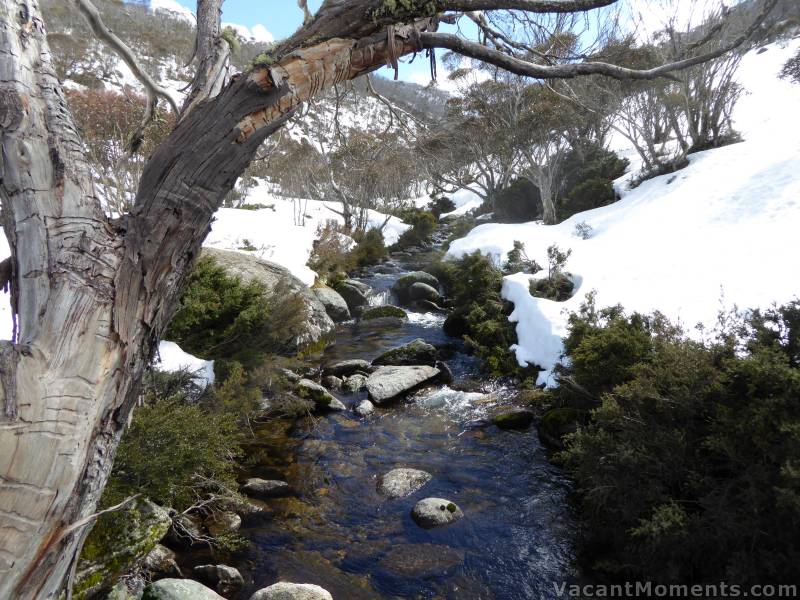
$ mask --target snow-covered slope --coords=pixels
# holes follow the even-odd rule
[[[216,213],[211,232],[203,245],[216,248],[241,251],[282,265],[310,287],[314,282],[316,275],[306,264],[313,248],[319,226],[330,220],[342,223],[342,218],[327,207],[325,202],[300,199],[293,200],[273,195],[268,186],[262,184],[250,191],[247,198],[248,204],[258,204],[269,207],[257,211],[237,209],[221,209]],[[409,226],[393,216],[383,230],[385,244],[392,245]],[[383,225],[386,215],[370,210],[370,226],[377,227]],[[341,205],[331,204],[332,208],[341,212]]]
[[[576,310],[588,291],[596,290],[598,307],[621,303],[626,309],[647,312],[657,310],[691,328],[698,323],[713,325],[720,309],[737,304],[741,309],[784,302],[800,294],[800,86],[778,79],[779,69],[800,48],[800,39],[790,43],[769,45],[764,53],[750,52],[740,66],[739,79],[748,92],[735,109],[735,124],[746,140],[742,143],[692,155],[687,169],[647,181],[634,190],[621,189],[623,199],[612,205],[579,214],[558,225],[546,226],[536,223],[513,225],[490,224],[477,227],[466,237],[451,244],[450,255],[455,257],[478,250],[501,262],[516,240],[524,241],[527,255],[546,265],[546,248],[552,244],[574,250],[566,269],[576,276],[577,294],[563,304],[532,297],[528,292],[529,276],[520,274],[505,278],[502,295],[516,305],[510,319],[517,323],[518,345],[514,348],[521,364],[535,363],[547,369],[540,375],[540,383],[552,383],[551,372],[561,353],[567,312]],[[586,221],[592,228],[591,238],[584,240],[574,234],[576,224]]]

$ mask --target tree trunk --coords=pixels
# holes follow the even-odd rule
[[[109,473],[119,438],[138,395],[140,381],[158,339],[172,318],[182,284],[208,231],[212,217],[265,138],[280,128],[302,102],[336,84],[372,71],[387,63],[391,55],[404,55],[419,48],[408,27],[398,29],[392,50],[372,20],[357,31],[366,39],[341,39],[325,33],[343,26],[335,4],[330,16],[318,14],[307,37],[294,37],[276,53],[274,64],[258,67],[227,85],[216,97],[196,102],[146,165],[132,213],[110,222],[101,211],[79,138],[51,64],[38,4],[29,0],[0,0],[0,125],[2,129],[2,178],[3,226],[11,248],[13,310],[19,318],[17,339],[0,344],[0,569],[0,598],[23,600],[56,597],[89,529],[69,526],[94,512]]]

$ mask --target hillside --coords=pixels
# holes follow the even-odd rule
[[[623,199],[615,204],[576,215],[553,227],[534,222],[516,225],[490,224],[477,227],[466,237],[452,244],[449,255],[455,257],[478,250],[501,262],[516,240],[524,242],[527,255],[546,266],[546,248],[552,244],[573,251],[566,268],[576,284],[575,296],[563,303],[532,297],[528,291],[530,276],[518,273],[505,279],[502,295],[516,305],[510,319],[516,323],[519,342],[515,349],[520,364],[534,363],[544,368],[539,383],[555,383],[550,373],[560,357],[568,312],[576,310],[589,292],[596,291],[598,307],[621,304],[628,310],[648,313],[657,310],[693,329],[697,323],[713,328],[720,309],[733,307],[752,308],[785,302],[798,294],[800,263],[800,125],[796,116],[800,100],[800,87],[778,78],[780,67],[800,48],[800,39],[785,43],[775,43],[747,54],[737,76],[747,91],[734,112],[735,127],[743,134],[744,142],[690,155],[690,166],[676,173],[655,178],[632,190],[628,187],[633,171],[616,183]],[[591,228],[591,238],[583,240],[574,233],[577,224],[586,222]]]

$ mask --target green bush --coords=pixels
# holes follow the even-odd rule
[[[378,264],[386,257],[388,253],[384,241],[383,233],[378,228],[372,228],[361,234],[356,236],[357,244],[352,253],[352,257],[355,263],[359,267],[366,267]]]
[[[181,305],[169,327],[166,337],[176,342],[187,352],[206,359],[220,359],[237,360],[247,367],[254,365],[266,355],[293,351],[293,340],[304,330],[306,315],[305,303],[302,298],[285,283],[270,290],[257,281],[244,282],[238,277],[230,275],[209,256],[199,260],[190,276],[181,299]]]
[[[497,192],[493,200],[492,210],[494,214],[494,221],[502,223],[519,223],[542,219],[542,205],[540,191],[535,185],[525,178],[520,178],[515,180],[507,187]]]
[[[795,83],[800,84],[800,51],[795,56],[789,59],[782,68],[780,75],[781,78],[788,79]]]
[[[432,234],[435,230],[438,222],[436,217],[430,212],[414,208],[404,210],[399,217],[412,228],[402,233],[395,247],[404,248],[418,245],[429,240]]]
[[[594,143],[587,143],[576,146],[566,157],[563,164],[563,177],[558,208],[559,219],[564,220],[577,213],[613,203],[617,198],[612,182],[624,174],[629,164],[628,160],[619,158],[616,154]]]
[[[308,262],[309,268],[316,272],[322,282],[330,285],[336,281],[344,278],[346,274],[355,268],[356,262],[351,251],[352,242],[350,236],[350,232],[334,220],[328,220],[324,225],[320,224],[317,229],[317,238],[313,244],[313,249]]]
[[[590,568],[612,578],[649,580],[658,583],[705,583],[723,581],[745,585],[763,581],[798,583],[800,508],[800,354],[800,301],[783,307],[739,317],[715,338],[705,343],[688,340],[681,330],[660,316],[627,315],[620,307],[599,311],[590,302],[572,318],[565,348],[568,366],[560,368],[560,376],[598,401],[588,424],[566,438],[567,448],[558,458],[573,476],[580,515],[585,524],[582,555]]]
[[[503,273],[494,266],[489,258],[476,252],[458,260],[433,266],[430,270],[439,280],[448,295],[452,297],[454,308],[446,323],[445,331],[462,334],[466,342],[483,360],[487,371],[494,376],[512,375],[523,376],[528,372],[520,367],[510,346],[517,342],[515,325],[507,320],[514,306],[502,299],[501,294]]]
[[[564,271],[568,259],[571,255],[572,250],[561,251],[555,244],[547,248],[548,260],[548,274],[546,278],[531,281],[529,287],[530,294],[535,297],[540,297],[559,302],[565,301],[572,297],[574,286],[572,281]]]

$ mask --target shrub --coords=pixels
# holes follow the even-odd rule
[[[548,260],[548,276],[543,279],[534,280],[530,282],[530,292],[532,296],[544,298],[560,302],[568,300],[572,296],[574,285],[572,281],[564,271],[567,261],[573,250],[561,251],[555,244],[547,248]]]
[[[604,179],[597,178],[583,181],[570,190],[570,195],[563,198],[560,203],[560,216],[565,219],[577,213],[582,212],[607,205],[616,201],[617,197],[611,181]]]
[[[255,363],[266,354],[293,351],[294,340],[304,330],[306,315],[305,304],[301,296],[292,290],[286,282],[268,290],[258,281],[243,282],[239,277],[231,276],[209,256],[198,261],[190,277],[181,299],[181,305],[171,323],[166,337],[177,342],[187,352],[208,359],[228,359],[237,360],[247,367]]]
[[[396,245],[399,248],[403,248],[418,245],[427,241],[435,230],[437,225],[437,219],[432,213],[419,209],[414,208],[404,210],[401,214],[401,219],[406,223],[411,225],[411,229],[404,232],[400,237]]]
[[[361,234],[355,236],[357,241],[357,245],[352,252],[352,258],[358,267],[366,267],[380,263],[388,254],[384,241],[382,231],[376,228],[372,228]]]
[[[450,233],[446,242],[443,247],[446,251],[452,242],[466,236],[470,231],[476,227],[476,221],[474,217],[470,215],[462,215],[450,225]]]
[[[507,187],[497,192],[493,200],[494,219],[498,222],[507,223],[521,223],[536,220],[542,218],[542,207],[539,189],[524,177],[515,180]]]
[[[432,213],[437,220],[444,214],[446,214],[455,211],[457,207],[451,199],[445,196],[440,196],[432,199],[431,203],[428,205],[427,210]]]
[[[584,240],[590,239],[592,237],[593,227],[588,223],[583,221],[575,225],[574,234],[578,237]]]
[[[784,79],[788,79],[795,83],[800,84],[800,50],[797,54],[786,62],[781,70],[780,77]]]
[[[530,259],[525,252],[523,243],[515,239],[513,249],[507,255],[507,259],[504,271],[507,274],[511,274],[523,272],[524,273],[534,274],[542,270],[541,266],[534,260]]]
[[[619,158],[616,154],[594,143],[586,143],[576,146],[565,158],[563,166],[564,177],[561,187],[558,213],[561,219],[565,219],[577,213],[613,203],[617,198],[612,182],[624,174],[629,164],[628,160]]]
[[[800,370],[798,366],[798,340],[800,336],[800,301],[786,306],[740,316],[715,338],[704,343],[688,340],[680,329],[659,315],[628,315],[619,307],[598,311],[591,302],[572,318],[564,350],[569,362],[559,372],[599,400],[588,424],[566,438],[567,449],[558,457],[575,480],[576,497],[586,533],[581,552],[591,568],[613,578],[689,584],[724,581],[744,585],[764,580],[797,583],[797,561],[800,556],[800,476],[796,457],[800,456]]]
[[[328,220],[324,224],[320,224],[317,229],[317,238],[313,244],[313,249],[307,265],[317,273],[321,281],[330,284],[342,278],[356,266],[355,258],[351,253],[353,241],[348,230],[334,220]]]

